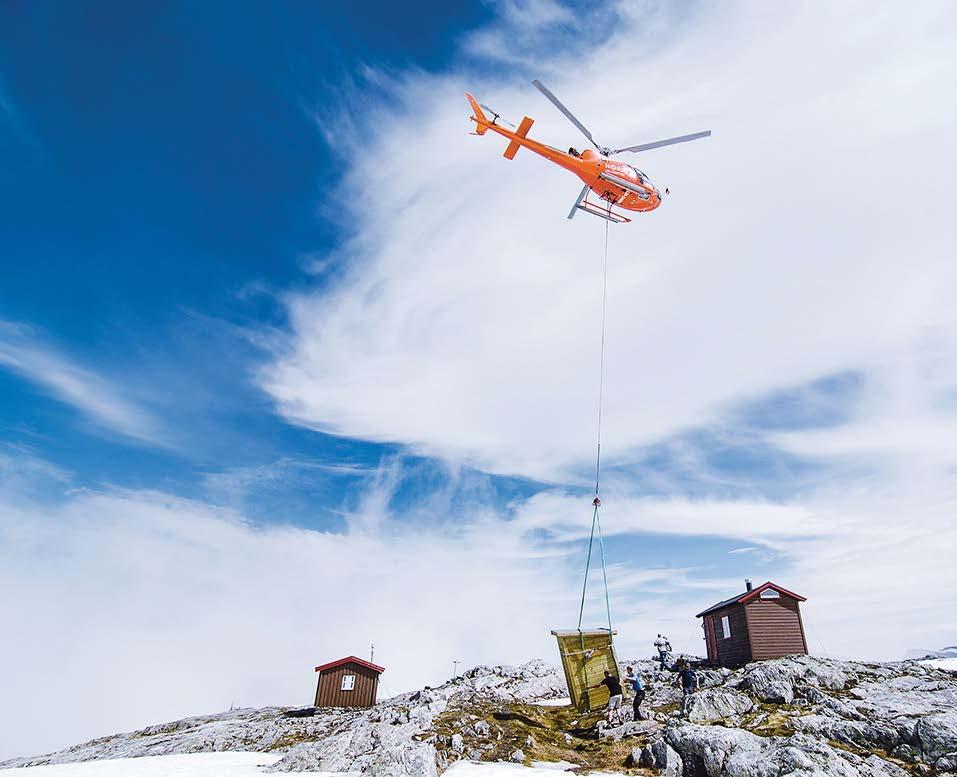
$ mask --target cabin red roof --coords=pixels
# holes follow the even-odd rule
[[[380,674],[385,671],[385,668],[354,656],[350,656],[315,667],[315,672],[320,672],[346,664],[350,663],[354,663],[374,671]]]
[[[743,604],[759,596],[764,591],[770,589],[801,602],[806,601],[806,597],[801,596],[771,582],[767,582],[759,586],[729,599],[719,602],[696,615],[696,617],[701,617],[716,610],[735,604]]]

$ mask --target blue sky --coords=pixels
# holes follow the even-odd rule
[[[540,77],[576,110],[600,140],[616,146],[711,128],[712,139],[647,154],[640,167],[673,193],[661,208],[611,232],[602,507],[614,610],[624,654],[643,654],[661,629],[684,651],[702,649],[695,612],[743,587],[743,578],[772,579],[809,597],[805,615],[814,652],[885,659],[955,641],[948,557],[957,546],[953,520],[957,377],[951,184],[942,173],[953,160],[953,7],[932,3],[905,17],[874,9],[609,3],[584,7],[547,0],[505,0],[408,8],[397,5],[5,4],[0,16],[0,583],[10,593],[0,618],[28,637],[0,656],[25,668],[14,689],[22,715],[2,721],[1,757],[213,708],[223,700],[294,704],[317,662],[376,643],[393,691],[442,680],[453,657],[465,664],[551,656],[548,629],[574,625],[591,512],[602,225],[564,217],[578,190],[572,178],[525,152],[506,163],[498,139],[469,136],[466,88],[513,120],[534,117],[532,135],[562,147],[582,140],[528,83]],[[49,732],[36,724],[54,693],[47,666],[66,657],[71,668],[58,684],[92,701]],[[882,196],[889,155],[921,197],[919,208]],[[166,667],[139,696],[139,660]],[[891,640],[871,613],[878,608],[901,625]],[[813,37],[825,54],[808,68],[805,42]],[[588,616],[601,623],[601,599],[591,599]],[[206,678],[184,690],[178,676]]]
[[[402,447],[325,434],[286,423],[250,376],[264,355],[247,330],[285,325],[284,308],[275,296],[298,285],[322,286],[323,279],[304,279],[303,265],[333,249],[352,226],[324,208],[348,161],[315,130],[315,106],[336,105],[363,69],[440,71],[464,60],[452,42],[491,19],[494,8],[480,4],[447,4],[413,15],[386,4],[371,10],[379,23],[363,26],[354,9],[324,9],[306,3],[236,15],[231,5],[71,9],[42,4],[7,9],[9,41],[3,52],[4,96],[10,118],[4,138],[7,180],[3,197],[6,255],[2,318],[26,328],[29,342],[120,382],[147,406],[167,440],[138,440],[94,423],[45,387],[12,370],[1,375],[4,441],[24,447],[70,474],[70,488],[110,486],[153,489],[229,501],[234,494],[209,477],[296,461],[266,482],[246,477],[241,503],[255,520],[289,521],[320,529],[342,530],[341,511],[356,499],[380,461],[401,455]],[[448,484],[442,463],[414,456],[392,500],[398,511]],[[501,505],[541,488],[531,479],[476,476]],[[760,460],[743,464],[744,451],[715,450],[715,467],[762,467]],[[552,33],[557,41],[571,35],[565,23]]]
[[[86,426],[74,411],[16,375],[2,375],[2,424],[6,441],[27,445],[86,484],[103,482],[191,491],[204,471],[266,463],[285,456],[340,459],[369,466],[395,451],[386,446],[372,447],[290,427],[272,413],[268,399],[250,383],[249,369],[261,355],[244,337],[245,326],[282,325],[283,312],[270,292],[301,281],[303,257],[333,246],[344,225],[317,215],[325,185],[339,177],[342,161],[319,135],[305,107],[327,101],[360,65],[439,67],[448,54],[443,42],[489,15],[486,7],[451,3],[412,16],[384,3],[374,14],[389,24],[361,26],[354,11],[301,4],[237,15],[231,4],[116,8],[107,4],[70,8],[42,3],[5,9],[2,83],[9,119],[1,129],[4,154],[3,208],[4,280],[1,318],[30,326],[34,338],[98,372],[124,375],[177,433],[174,450],[137,444]],[[343,485],[319,502],[339,504]]]

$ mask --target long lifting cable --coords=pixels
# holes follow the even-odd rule
[[[594,508],[583,586],[578,626],[578,630],[581,635],[583,615],[594,537],[597,528],[602,569],[609,637],[611,637],[612,627],[603,542],[600,524],[599,509],[601,505],[600,489],[601,440],[603,385],[606,316],[609,221],[605,220],[605,226],[602,295],[598,406],[597,415],[597,442]]]
[[[604,363],[606,316],[607,289],[608,248],[609,226],[610,221],[605,220],[602,298],[601,317],[601,329],[598,402],[597,419],[597,444],[596,467],[595,499],[599,499],[601,449],[602,404],[603,396],[603,385]]]

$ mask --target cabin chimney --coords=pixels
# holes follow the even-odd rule
[[[745,579],[746,589],[748,592],[752,591],[753,586],[752,585],[752,581],[749,579]]]

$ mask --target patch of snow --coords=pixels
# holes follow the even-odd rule
[[[545,699],[534,702],[534,706],[556,707],[567,706],[571,706],[571,699],[567,697],[562,698]]]
[[[180,754],[126,758],[5,769],[0,769],[0,774],[11,777],[261,777],[264,773],[262,767],[271,765],[280,759],[280,755],[252,752],[224,751],[224,752]],[[349,777],[342,773],[335,774],[324,772],[304,772],[300,774],[327,777]]]
[[[577,765],[566,761],[549,762],[543,761],[532,761],[532,767],[536,769],[559,771],[568,771],[577,767]]]
[[[953,658],[943,658],[924,660],[919,662],[920,664],[948,671],[957,672],[957,657]]]

